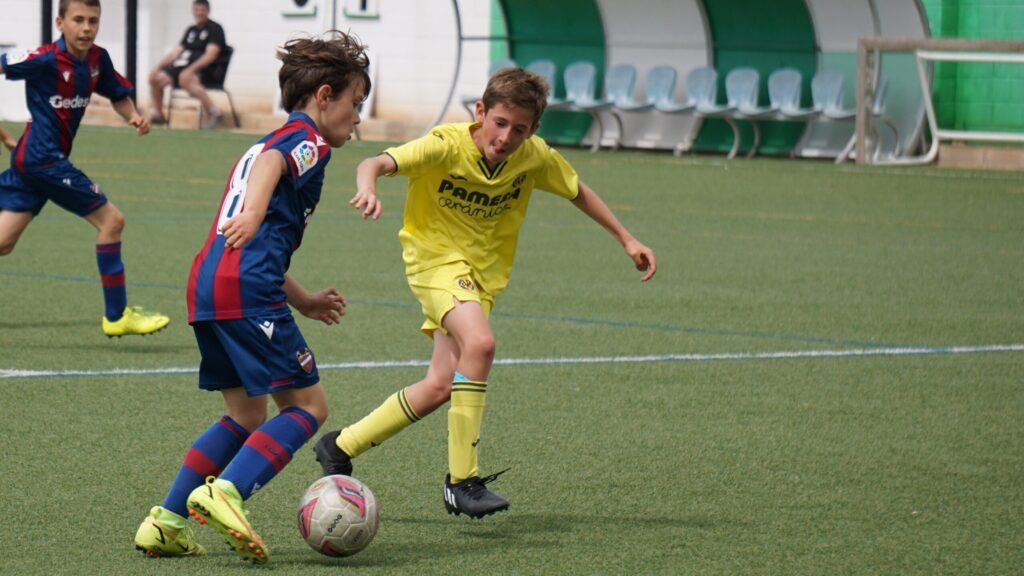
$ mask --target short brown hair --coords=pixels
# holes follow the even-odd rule
[[[287,112],[303,107],[321,85],[329,85],[335,98],[339,97],[353,80],[363,81],[364,95],[369,93],[371,86],[368,70],[369,64],[366,48],[355,36],[335,30],[328,32],[332,39],[310,38],[301,38],[288,41],[277,55],[283,63],[279,73],[279,82],[282,93],[282,105]]]
[[[534,112],[535,116],[534,124],[538,123],[546,108],[549,89],[548,83],[543,77],[523,68],[516,67],[501,70],[494,74],[489,80],[481,100],[483,101],[485,111],[489,110],[498,103],[515,106]]]
[[[60,0],[58,10],[58,15],[62,18],[64,17],[68,7],[71,3],[75,2],[91,7],[101,8],[100,0]]]

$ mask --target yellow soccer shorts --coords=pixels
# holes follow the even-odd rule
[[[455,307],[455,300],[462,302],[478,302],[488,318],[494,302],[493,297],[482,289],[474,279],[472,269],[464,262],[459,261],[438,266],[430,269],[407,275],[407,279],[411,290],[421,305],[425,320],[420,329],[428,336],[432,336],[433,332],[438,329],[447,334],[442,325],[443,317]]]

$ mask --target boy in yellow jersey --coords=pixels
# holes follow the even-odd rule
[[[563,157],[535,135],[545,108],[549,85],[541,77],[518,67],[496,72],[475,107],[476,123],[438,125],[427,135],[363,161],[357,169],[357,193],[349,203],[376,220],[382,208],[376,193],[376,179],[384,175],[408,176],[409,182],[401,239],[408,283],[426,315],[421,330],[433,340],[433,355],[425,378],[391,396],[365,418],[339,431],[325,434],[313,448],[325,474],[352,474],[351,459],[382,442],[451,400],[448,416],[449,473],[445,480],[444,499],[448,513],[479,518],[509,508],[508,500],[486,488],[500,473],[480,478],[477,453],[489,374],[495,354],[495,339],[488,320],[495,299],[507,285],[516,250],[518,236],[532,191],[537,188],[567,199],[616,238],[647,282],[657,271],[654,252],[631,235],[594,191],[584,184]]]

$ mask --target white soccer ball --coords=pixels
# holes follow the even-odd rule
[[[298,523],[300,534],[310,547],[324,555],[338,557],[353,555],[366,547],[379,531],[379,516],[375,496],[367,486],[357,479],[342,475],[333,475],[319,479],[309,486],[302,498],[298,512]]]

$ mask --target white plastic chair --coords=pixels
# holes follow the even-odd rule
[[[823,120],[843,121],[855,118],[855,110],[844,108],[843,99],[844,78],[842,73],[831,71],[821,71],[812,80],[812,96],[815,107],[820,109]]]
[[[604,126],[599,112],[611,107],[615,100],[623,99],[632,91],[635,80],[635,69],[630,65],[618,65],[609,72],[607,80],[606,97],[602,99],[595,97],[596,81],[596,67],[588,61],[578,61],[569,65],[564,72],[566,99],[549,104],[551,110],[564,110],[588,113],[597,124],[598,133],[591,147],[592,152],[599,149],[604,136]],[[623,132],[621,122],[616,118],[619,123],[619,133]]]
[[[669,114],[692,114],[699,120],[705,117],[723,117],[733,130],[734,138],[734,145],[729,157],[734,157],[735,153],[738,148],[739,136],[738,128],[732,118],[726,114],[731,109],[727,106],[716,105],[718,72],[712,67],[707,66],[700,66],[687,73],[685,80],[686,102],[677,102],[670,98],[656,101],[654,105],[654,110],[660,113]],[[674,154],[679,157],[688,147],[689,140],[683,140],[674,148]]]
[[[695,102],[694,115],[703,118],[721,118],[726,121],[733,133],[734,138],[732,147],[727,157],[731,159],[735,157],[740,145],[740,132],[734,118],[736,107],[736,99],[738,95],[734,93],[732,97],[727,94],[727,105],[717,105],[717,72],[712,68],[702,67],[690,72],[687,77],[687,91]]]
[[[595,93],[596,87],[596,67],[592,63],[585,61],[579,61],[571,64],[565,69],[563,77],[567,101],[560,106],[571,108],[584,103],[596,103]]]
[[[598,124],[598,135],[591,150],[597,150],[604,139],[604,127],[599,112],[603,110],[610,110],[619,103],[633,100],[636,75],[636,68],[630,64],[618,64],[609,71],[606,77],[605,97],[601,99],[595,99],[591,96],[582,95],[573,102],[573,109],[589,113]],[[616,123],[618,131],[613,148],[618,149],[623,132],[623,125],[620,117],[613,110],[611,114]]]
[[[820,115],[821,109],[816,106],[808,109],[801,108],[802,86],[803,79],[801,73],[793,68],[784,68],[775,71],[769,78],[769,97],[773,106],[777,107],[779,119],[788,120],[808,120]]]
[[[555,97],[556,91],[556,66],[554,62],[548,59],[538,59],[527,64],[526,69],[540,76],[546,80],[549,86],[548,102],[549,106],[558,101]]]
[[[624,100],[614,103],[613,110],[625,112],[652,111],[659,103],[668,107],[677,106],[673,101],[677,77],[676,70],[670,66],[663,65],[653,67],[646,74],[644,83],[645,93],[645,98],[641,101],[632,96]]]
[[[727,77],[726,84],[729,101],[735,103],[734,117],[750,121],[752,127],[754,140],[747,157],[753,157],[756,153],[761,141],[760,129],[757,120],[775,116],[778,112],[778,108],[775,104],[765,107],[759,106],[760,73],[755,68],[738,68],[731,71]]]
[[[758,105],[760,94],[760,74],[755,68],[739,68],[731,70],[726,79],[726,87],[729,102],[735,105],[735,116],[748,119],[773,115],[777,109],[771,106],[767,107],[762,107]]]

